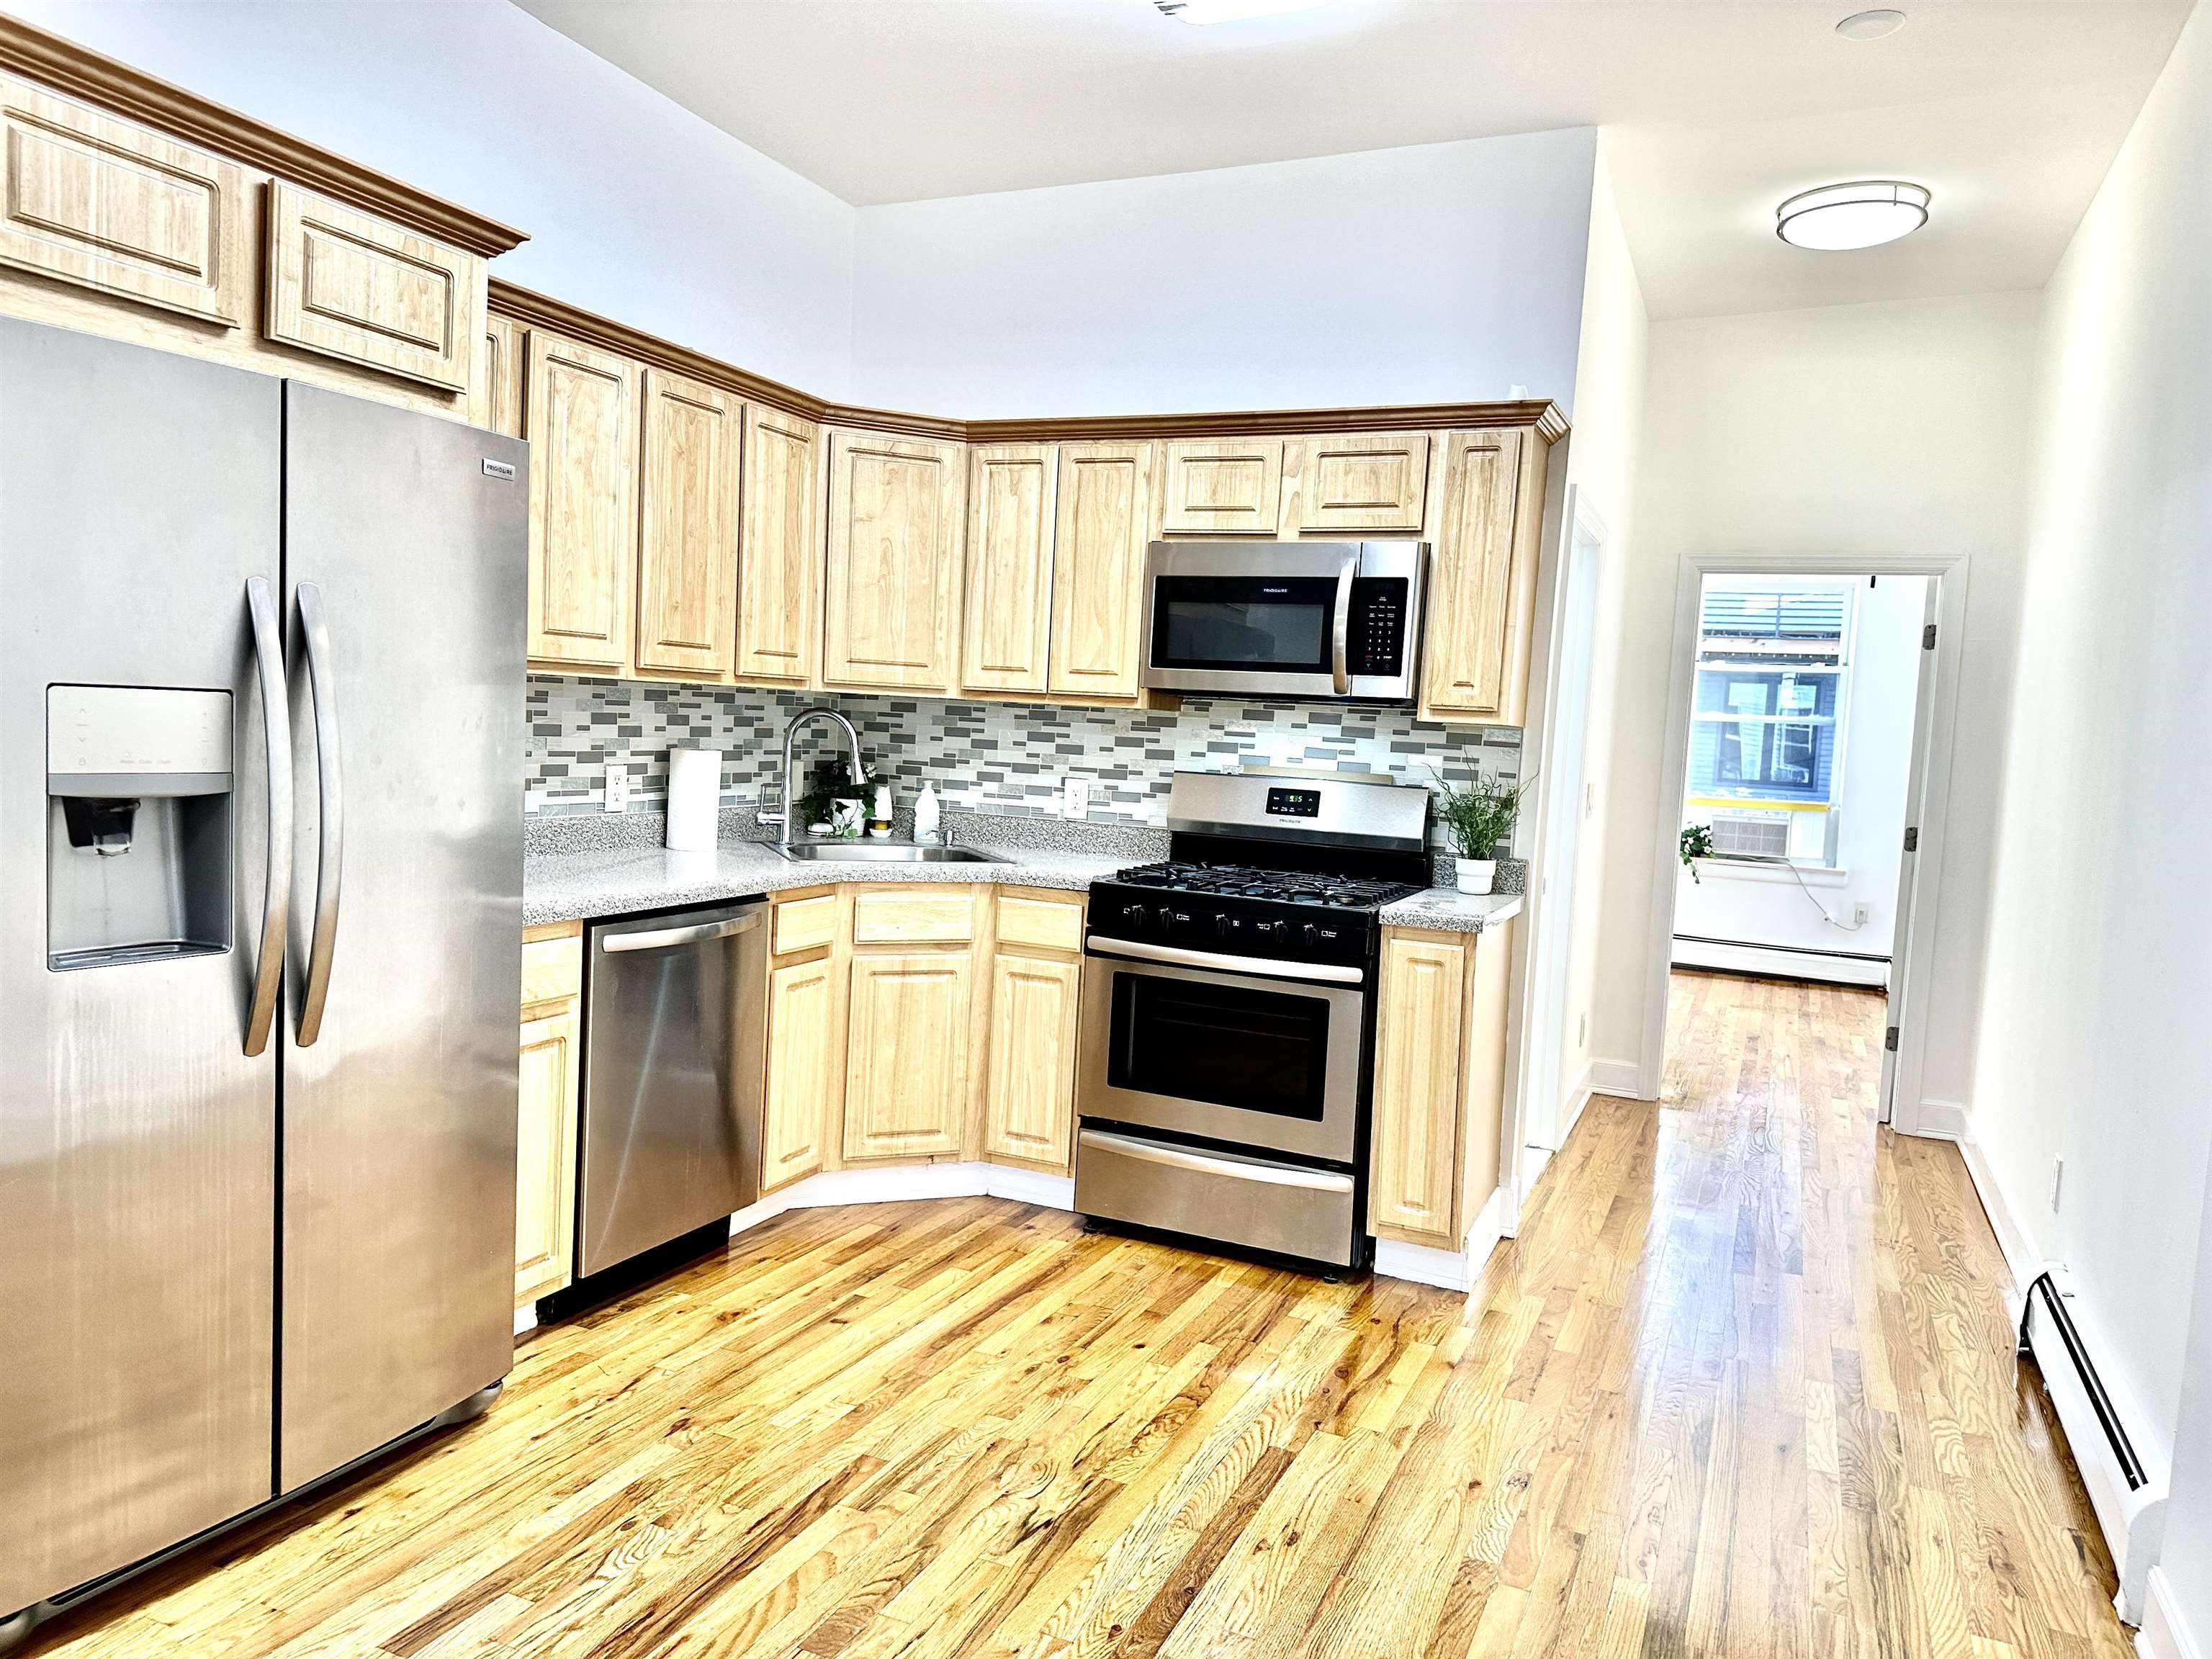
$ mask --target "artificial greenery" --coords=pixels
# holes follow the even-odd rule
[[[1698,824],[1685,827],[1680,831],[1679,844],[1681,862],[1692,876],[1693,882],[1701,884],[1702,880],[1697,860],[1715,856],[1715,844],[1711,825]]]
[[[815,760],[807,773],[807,790],[799,801],[799,830],[830,821],[833,803],[841,800],[854,800],[866,805],[872,787],[872,779],[855,783],[852,779],[848,759],[842,756],[824,756]]]
[[[1516,781],[1475,773],[1467,785],[1455,785],[1437,772],[1437,812],[1461,859],[1480,860],[1494,859],[1498,846],[1510,840],[1525,794],[1534,781],[1534,775]]]

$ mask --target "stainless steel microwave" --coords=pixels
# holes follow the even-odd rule
[[[1295,699],[1413,702],[1416,694],[1427,544],[1404,540],[1349,542],[1153,542],[1148,550],[1144,620],[1144,685],[1162,690]]]

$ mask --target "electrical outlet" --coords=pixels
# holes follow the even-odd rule
[[[1869,923],[1870,917],[1870,907],[1863,903],[1855,904],[1853,910],[1853,922],[1855,927],[1863,927]]]
[[[604,810],[610,813],[623,813],[629,809],[631,781],[626,765],[618,762],[610,762],[605,768],[603,797]]]
[[[1089,809],[1092,780],[1085,775],[1071,774],[1064,776],[1062,784],[1061,811],[1063,817],[1068,819],[1081,819],[1086,817]]]
[[[2062,1158],[2054,1160],[2050,1192],[2050,1206],[2055,1214],[2060,1208],[2064,1164]]]

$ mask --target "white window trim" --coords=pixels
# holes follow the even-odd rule
[[[1787,862],[1772,863],[1719,855],[1698,860],[1700,874],[1706,878],[1738,881],[1795,884],[1801,877],[1807,885],[1817,887],[1843,887],[1849,884],[1850,871],[1842,868],[1802,864],[1796,865],[1795,876]]]

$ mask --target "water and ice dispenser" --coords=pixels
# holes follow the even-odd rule
[[[48,966],[56,970],[86,969],[223,951],[232,941],[234,849],[232,693],[222,690],[56,684],[47,695]]]

